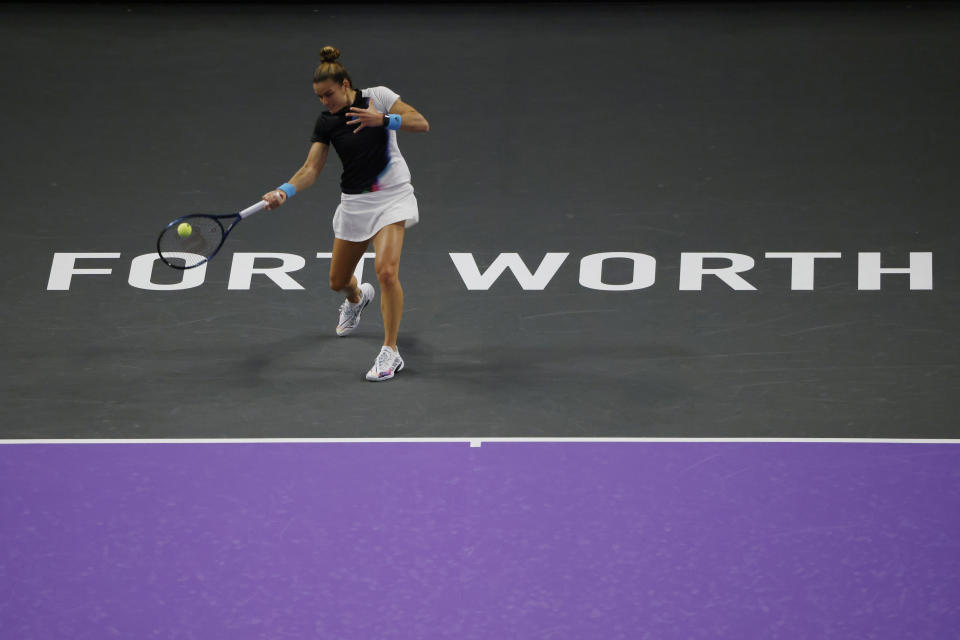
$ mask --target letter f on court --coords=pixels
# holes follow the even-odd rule
[[[75,263],[77,259],[115,259],[120,257],[121,253],[55,253],[53,259],[47,287],[48,290],[69,290],[73,274],[112,274],[112,268],[89,268],[85,269],[77,268]]]

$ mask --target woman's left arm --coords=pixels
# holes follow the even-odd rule
[[[389,113],[401,115],[401,125],[400,130],[418,132],[429,132],[429,124],[425,117],[410,105],[404,103],[399,97],[390,108]]]
[[[414,108],[397,98],[388,113],[401,115],[401,125],[400,130],[416,132],[429,132],[429,124],[425,117]],[[367,127],[383,126],[385,114],[379,112],[373,104],[371,100],[366,109],[358,107],[349,107],[346,124],[350,126],[355,126],[354,133]]]

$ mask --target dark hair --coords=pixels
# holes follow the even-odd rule
[[[330,46],[324,46],[320,53],[322,62],[316,69],[314,73],[313,82],[318,83],[328,79],[332,79],[339,84],[342,84],[345,79],[350,81],[351,88],[354,88],[354,82],[341,63],[335,61],[340,57],[340,52],[337,48]]]

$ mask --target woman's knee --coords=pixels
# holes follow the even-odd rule
[[[331,290],[337,292],[341,291],[347,287],[352,279],[352,273],[344,278],[342,275],[330,273],[330,277],[329,282]]]
[[[382,287],[387,286],[393,286],[399,282],[398,273],[398,265],[394,264],[385,264],[376,267],[377,277]]]

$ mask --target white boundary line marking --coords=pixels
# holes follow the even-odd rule
[[[354,443],[466,443],[473,447],[479,447],[484,443],[829,443],[912,444],[960,444],[960,439],[908,439],[886,438],[705,438],[688,437],[559,437],[555,438],[537,437],[460,437],[438,438],[399,438],[233,438],[111,439],[0,439],[0,445],[35,444],[227,444],[250,443],[324,443],[329,444]]]

